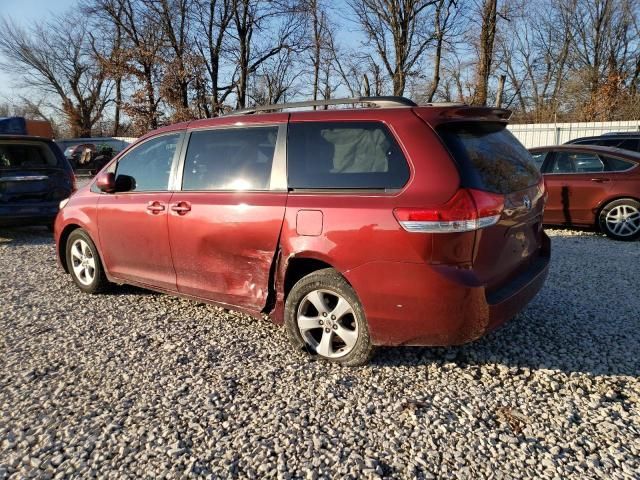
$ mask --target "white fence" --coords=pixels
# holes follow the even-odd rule
[[[116,138],[116,139],[124,141],[128,143],[132,143],[136,141],[138,137],[113,137]]]
[[[586,136],[595,136],[611,132],[628,132],[633,131],[640,132],[640,120],[635,121],[601,122],[567,123],[529,124],[513,124],[508,126],[509,129],[525,147],[530,148],[541,146],[554,145],[561,144],[573,139]]]

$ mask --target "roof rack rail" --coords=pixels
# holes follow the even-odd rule
[[[339,99],[319,100],[305,101],[279,104],[265,105],[232,111],[224,116],[250,114],[266,111],[273,111],[286,109],[319,106],[359,104],[371,104],[378,108],[405,107],[414,107],[418,105],[407,98],[398,96],[372,96],[368,97],[360,97]]]

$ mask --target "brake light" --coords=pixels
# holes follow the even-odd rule
[[[394,210],[394,215],[402,227],[409,232],[438,233],[467,232],[487,227],[496,224],[499,220],[504,207],[504,199],[502,195],[471,189],[460,189],[446,204],[435,208],[398,208]]]

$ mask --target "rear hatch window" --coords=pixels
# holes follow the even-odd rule
[[[59,167],[59,160],[49,146],[45,142],[29,141],[16,141],[9,140],[5,141],[0,141],[0,170],[17,169],[37,169],[51,167]]]
[[[30,202],[51,202],[68,197],[72,190],[73,186],[72,178],[65,169],[61,159],[56,154],[50,143],[34,140],[0,140],[0,205]]]
[[[506,128],[504,124],[485,122],[443,124],[436,129],[458,165],[463,187],[476,189],[501,194],[506,194],[522,190],[537,184],[540,180],[540,174],[531,155],[526,149]]]

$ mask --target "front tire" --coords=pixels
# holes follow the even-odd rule
[[[627,241],[632,241],[640,238],[640,202],[630,198],[626,198],[613,201],[606,205],[601,211],[598,218],[601,231],[611,238],[616,240]]]
[[[108,282],[97,249],[88,234],[83,229],[76,229],[69,235],[66,246],[66,256],[67,266],[73,280],[79,289],[86,293],[95,294],[103,291],[107,288]]]
[[[342,276],[332,269],[323,269],[305,276],[294,285],[286,300],[285,307],[285,324],[290,338],[295,347],[321,359],[347,366],[357,366],[366,364],[373,353],[373,349],[364,312],[355,292]]]

